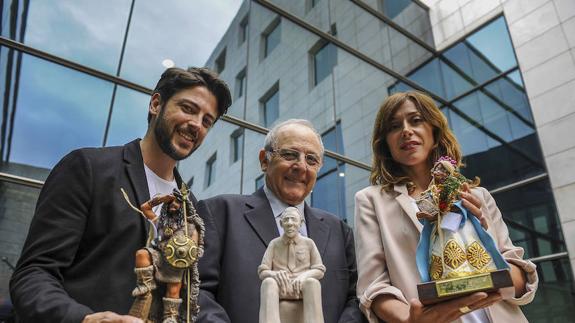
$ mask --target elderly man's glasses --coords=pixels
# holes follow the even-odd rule
[[[315,154],[305,154],[299,151],[291,149],[283,148],[285,149],[279,149],[271,150],[271,152],[276,154],[281,158],[286,161],[294,163],[300,161],[300,155],[304,155],[304,158],[307,165],[312,168],[319,168],[321,165],[321,160],[319,156]]]

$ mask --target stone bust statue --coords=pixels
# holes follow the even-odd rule
[[[313,240],[303,236],[299,233],[299,229],[303,223],[303,218],[296,207],[288,207],[281,215],[280,224],[284,230],[283,235],[271,241],[263,257],[262,262],[258,269],[258,275],[262,281],[261,290],[261,298],[259,322],[287,322],[291,323],[302,322],[324,322],[322,309],[321,294],[321,287],[319,280],[323,278],[326,269],[322,262],[320,254]]]

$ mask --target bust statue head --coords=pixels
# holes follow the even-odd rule
[[[284,234],[290,239],[294,239],[299,233],[299,229],[302,224],[302,217],[298,209],[294,207],[287,207],[281,215],[280,222],[281,225],[284,230]]]

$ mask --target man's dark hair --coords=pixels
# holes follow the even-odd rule
[[[218,106],[218,118],[227,112],[227,110],[232,103],[230,91],[226,83],[220,78],[218,74],[206,68],[190,67],[186,70],[174,67],[168,69],[163,73],[152,94],[160,93],[161,103],[165,104],[173,95],[182,90],[199,86],[204,86],[216,97]],[[148,124],[151,120],[152,114],[148,113]]]

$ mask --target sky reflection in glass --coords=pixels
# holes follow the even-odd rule
[[[54,166],[56,162],[71,150],[82,147],[96,147],[102,145],[104,131],[112,89],[112,84],[100,80],[78,72],[52,64],[36,58],[25,55],[23,59],[19,92],[9,161],[39,167],[50,168]]]

